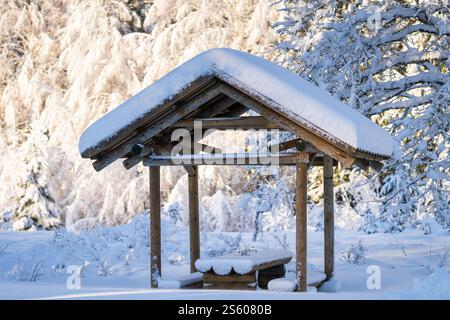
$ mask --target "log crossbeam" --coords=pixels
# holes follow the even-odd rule
[[[161,274],[161,221],[160,182],[160,167],[150,167],[149,172],[150,200],[150,234],[151,242],[150,240],[151,252],[150,260],[151,274],[151,288],[158,288],[158,281]]]
[[[334,268],[334,203],[333,180],[333,169],[332,160],[329,156],[325,156],[324,159],[323,173],[324,207],[324,269],[327,279],[329,279],[333,276]]]
[[[296,168],[296,275],[298,286],[298,291],[303,292],[307,292],[307,218],[307,173],[308,169],[307,164],[298,164]]]
[[[295,165],[298,163],[309,163],[309,153],[295,152],[293,153],[282,153],[278,154],[262,153],[257,154],[249,153],[245,153],[229,154],[225,153],[209,154],[193,154],[172,156],[170,155],[149,155],[143,162],[145,166],[163,166],[186,165]]]

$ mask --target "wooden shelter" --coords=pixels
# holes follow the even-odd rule
[[[179,67],[118,107],[90,126],[80,139],[80,152],[83,157],[92,159],[94,167],[98,172],[120,158],[127,170],[141,162],[149,168],[150,182],[151,264],[152,274],[161,273],[160,166],[183,165],[188,174],[190,258],[191,272],[196,272],[195,262],[200,256],[198,176],[198,166],[209,164],[241,165],[245,164],[270,165],[274,159],[281,165],[296,166],[296,194],[295,198],[296,218],[296,262],[299,291],[307,291],[307,177],[308,167],[323,166],[324,193],[324,270],[328,279],[333,275],[334,255],[333,167],[338,163],[347,168],[356,165],[366,170],[371,167],[377,170],[381,168],[381,161],[389,158],[392,150],[392,140],[385,131],[352,109],[335,100],[331,96],[292,73],[272,63],[248,54],[228,49],[213,49],[194,58]],[[211,153],[193,153],[207,147],[193,137],[191,153],[174,156],[173,149],[176,141],[171,141],[171,135],[178,127],[193,132],[195,121],[201,121],[203,129],[277,129],[291,132],[296,138],[275,145],[265,154],[222,154],[216,150]],[[245,116],[250,109],[259,116]],[[157,286],[156,279],[152,279],[152,287]]]

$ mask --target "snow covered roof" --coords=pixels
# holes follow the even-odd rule
[[[206,51],[185,62],[157,81],[120,105],[89,126],[83,133],[79,142],[79,150],[83,157],[94,158],[101,150],[102,145],[113,139],[124,139],[119,135],[126,127],[142,121],[156,109],[190,86],[195,81],[203,77],[216,77],[229,84],[262,97],[269,102],[270,107],[281,113],[312,131],[319,134],[328,141],[342,143],[360,152],[387,158],[392,154],[393,140],[387,132],[357,111],[342,103],[323,90],[312,84],[288,70],[269,61],[250,54],[230,49],[220,48]]]

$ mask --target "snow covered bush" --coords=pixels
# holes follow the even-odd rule
[[[351,264],[355,264],[357,265],[366,263],[366,255],[368,250],[368,246],[364,244],[362,240],[359,240],[359,241],[353,244],[349,247],[345,249],[342,253],[340,258],[344,261]]]

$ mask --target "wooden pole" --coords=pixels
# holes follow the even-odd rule
[[[324,159],[323,173],[324,201],[324,269],[326,276],[327,280],[333,276],[334,268],[334,203],[333,180],[333,159],[325,154]]]
[[[296,266],[298,287],[298,291],[303,292],[307,292],[307,164],[303,163],[299,163],[296,167]]]
[[[199,207],[198,184],[198,167],[193,165],[194,171],[188,174],[188,181],[189,203],[189,226],[190,248],[190,267],[191,273],[196,272],[195,261],[200,258],[200,239],[199,216]]]
[[[161,236],[160,207],[160,167],[149,167],[149,173],[150,201],[150,221],[151,243],[151,288],[157,288],[158,284],[158,279],[161,275]]]

